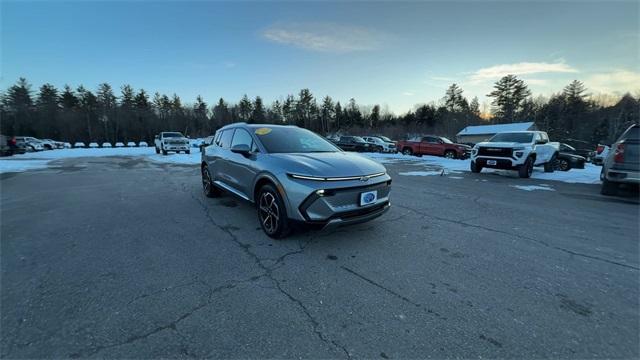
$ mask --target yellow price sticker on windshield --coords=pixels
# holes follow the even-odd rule
[[[262,127],[264,128],[259,128],[255,130],[255,134],[260,135],[265,135],[269,134],[272,130],[273,129]]]

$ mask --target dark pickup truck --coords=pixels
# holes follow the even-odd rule
[[[461,159],[468,158],[471,151],[471,147],[467,145],[453,143],[452,141],[445,137],[429,135],[415,140],[406,140],[398,141],[396,146],[399,151],[406,155],[425,155],[442,156],[453,159]]]

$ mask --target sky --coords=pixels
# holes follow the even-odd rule
[[[35,90],[46,82],[61,88],[66,84],[94,89],[101,83],[108,82],[118,91],[125,83],[152,93],[178,94],[184,103],[192,102],[200,94],[211,105],[221,97],[234,104],[245,94],[251,97],[260,96],[268,103],[308,87],[317,98],[327,95],[344,103],[353,97],[362,105],[380,104],[398,115],[412,109],[417,104],[439,101],[451,83],[459,83],[468,99],[477,96],[484,103],[497,78],[512,73],[525,80],[535,96],[557,93],[574,78],[583,81],[591,94],[640,92],[640,1],[524,1],[374,2],[358,1],[338,2],[110,1],[106,2],[14,1],[1,0],[0,5],[0,88],[5,89],[21,77],[27,78]]]

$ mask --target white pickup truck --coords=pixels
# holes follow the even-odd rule
[[[183,150],[186,154],[190,154],[189,139],[185,137],[182,133],[178,132],[162,132],[158,135],[156,135],[154,140],[156,153],[159,154],[161,151],[163,155],[167,155],[168,152],[173,151],[177,153]]]
[[[550,143],[546,132],[538,131],[523,131],[519,132],[505,132],[494,135],[489,141],[476,144],[471,153],[471,163],[470,167],[472,172],[478,173],[484,168],[492,168],[513,170],[517,170],[520,178],[529,178],[533,171],[533,166],[544,166],[544,172],[553,172],[558,154],[557,144]]]

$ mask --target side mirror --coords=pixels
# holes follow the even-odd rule
[[[235,153],[241,154],[244,156],[248,156],[251,154],[251,150],[249,146],[245,144],[237,144],[239,145],[234,145],[230,150]]]

